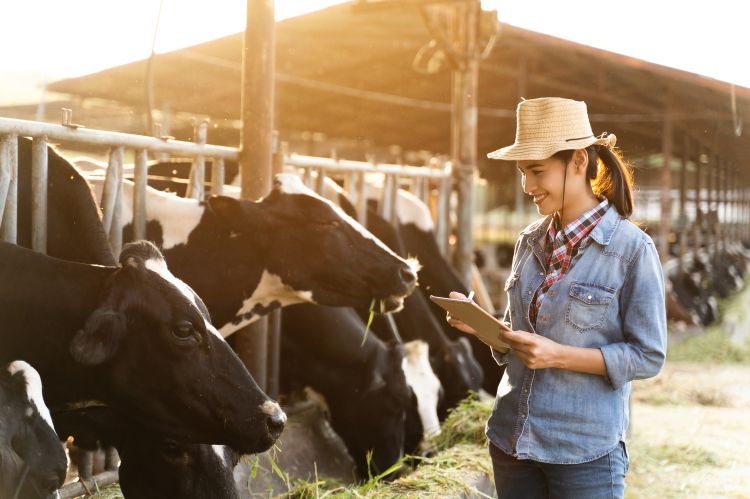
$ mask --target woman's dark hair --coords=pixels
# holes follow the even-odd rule
[[[619,152],[604,146],[593,145],[586,148],[588,154],[587,177],[591,183],[593,193],[598,196],[604,195],[625,219],[632,215],[634,205],[633,196],[633,173],[632,166],[626,162]],[[572,158],[574,150],[565,150],[555,153],[553,157],[561,160],[567,165]]]

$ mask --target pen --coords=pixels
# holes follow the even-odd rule
[[[468,301],[472,301],[474,294],[474,292],[475,291],[471,290],[468,295],[467,299]]]

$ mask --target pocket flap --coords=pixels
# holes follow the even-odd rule
[[[608,304],[612,301],[615,292],[614,289],[608,287],[591,284],[573,283],[570,288],[569,295],[574,298],[584,303],[594,305]]]

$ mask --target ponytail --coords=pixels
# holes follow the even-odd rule
[[[634,183],[632,167],[627,163],[619,152],[609,147],[601,145],[591,145],[585,149],[588,154],[587,177],[590,182],[593,193],[597,196],[605,196],[611,205],[615,206],[620,215],[625,218],[629,218],[632,214],[634,205],[633,194]],[[559,159],[567,165],[572,158],[574,150],[562,150],[552,156]]]
[[[619,152],[606,146],[590,146],[588,150],[589,156],[589,164],[588,171],[594,170],[594,176],[590,175],[592,190],[596,196],[603,195],[608,199],[610,204],[614,205],[622,217],[629,218],[632,214],[634,205],[633,192],[634,183],[632,166],[627,163]],[[604,167],[598,169],[599,164]]]

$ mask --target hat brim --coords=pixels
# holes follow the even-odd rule
[[[509,160],[513,161],[526,160],[543,160],[549,158],[556,153],[563,150],[573,150],[585,148],[597,142],[598,138],[594,136],[590,137],[568,141],[561,143],[533,143],[535,142],[517,143],[486,154],[489,159]]]

